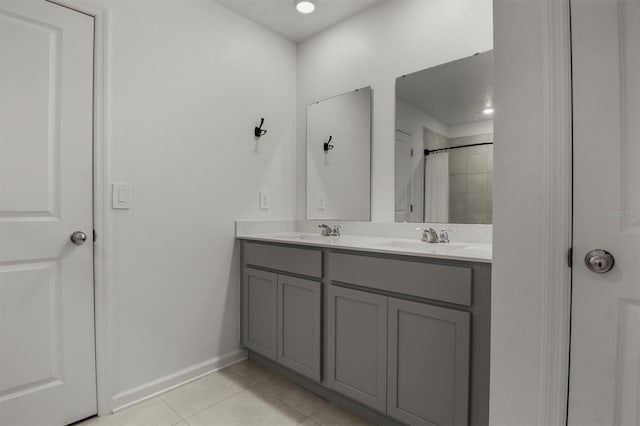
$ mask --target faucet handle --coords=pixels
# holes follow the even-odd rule
[[[440,232],[439,238],[439,242],[442,243],[449,243],[448,229],[444,228],[442,228]]]
[[[422,229],[422,239],[420,239],[424,242],[433,243],[437,243],[438,241],[438,235],[436,231],[432,228],[430,227],[428,228],[416,228],[418,229]]]
[[[328,225],[324,224],[321,224],[317,226],[320,228],[321,228],[321,235],[324,236],[329,236],[331,233],[331,229]]]
[[[342,227],[341,225],[335,225],[332,231],[332,235],[335,236],[341,236],[340,231]]]
[[[431,227],[426,228],[424,227],[419,227],[421,226],[414,228],[418,231],[429,232],[437,232]]]

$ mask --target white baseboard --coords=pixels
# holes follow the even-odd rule
[[[113,412],[121,410],[129,406],[153,397],[159,394],[180,386],[206,375],[231,365],[247,358],[247,350],[239,350],[228,354],[205,361],[171,374],[165,376],[131,389],[115,394],[112,398]]]

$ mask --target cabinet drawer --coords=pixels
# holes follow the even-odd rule
[[[404,294],[412,296],[471,306],[472,282],[472,271],[471,267],[452,266],[365,256],[331,252],[329,256],[329,276],[330,280]]]
[[[244,260],[247,265],[258,266],[313,277],[321,277],[322,265],[321,257],[322,255],[319,250],[306,249],[275,245],[246,242],[244,244]]]

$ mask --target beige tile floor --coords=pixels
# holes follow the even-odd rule
[[[369,422],[323,399],[295,384],[249,361],[243,361],[140,403],[117,412],[111,416],[95,417],[74,425],[89,426],[205,426],[213,425],[236,426],[284,426],[289,425],[322,426],[372,425]]]

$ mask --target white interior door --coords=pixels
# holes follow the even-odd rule
[[[96,413],[95,357],[93,295],[92,190],[92,128],[93,18],[43,0],[0,0],[0,425],[65,425]],[[73,231],[83,231],[88,237],[84,244],[76,245],[69,240]]]
[[[638,0],[571,0],[573,76],[574,146],[574,266],[573,270],[570,381],[568,424],[573,425],[640,425],[640,5]],[[604,249],[614,256],[615,264],[608,273],[593,273],[584,262],[586,254],[592,249]]]
[[[415,207],[412,199],[413,193],[412,182],[414,163],[413,159],[412,136],[405,132],[397,130],[395,132],[395,218],[396,222],[412,222],[413,211]]]

